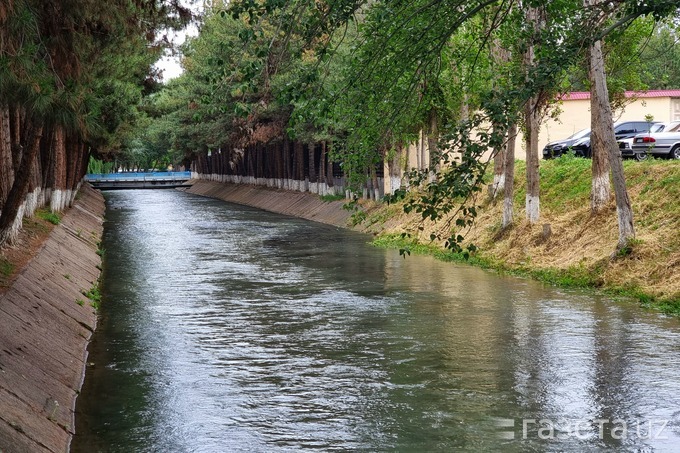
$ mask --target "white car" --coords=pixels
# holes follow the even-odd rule
[[[642,160],[646,159],[647,155],[646,153],[634,152],[633,149],[633,144],[635,136],[617,140],[621,152],[621,156],[625,158],[628,157],[633,157],[637,160]],[[666,123],[656,123],[651,125],[650,132],[645,134],[661,132],[670,125]]]
[[[663,157],[680,160],[680,121],[675,121],[670,123],[664,128],[662,132],[654,132],[638,134],[634,137],[632,145],[632,151],[638,160],[643,160],[649,155]]]

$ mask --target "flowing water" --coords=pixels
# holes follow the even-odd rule
[[[680,322],[642,310],[632,303],[616,302],[585,292],[560,290],[531,281],[500,276],[476,268],[443,263],[427,257],[400,257],[397,251],[373,248],[365,235],[170,190],[116,191],[107,194],[101,317],[90,355],[84,390],[78,400],[77,431],[72,452],[266,452],[312,450],[329,451],[680,451]]]

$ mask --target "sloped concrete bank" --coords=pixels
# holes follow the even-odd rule
[[[84,184],[74,206],[66,213],[37,253],[21,272],[6,293],[0,297],[0,453],[68,452],[74,430],[75,401],[83,381],[87,355],[87,346],[96,325],[96,312],[88,298],[82,294],[98,283],[100,258],[97,251],[103,229],[104,201],[100,193]]]
[[[190,193],[218,199],[238,204],[254,207],[268,211],[302,218],[340,227],[347,227],[351,212],[342,208],[344,201],[323,201],[319,196],[315,194],[275,189],[252,185],[242,185],[201,180],[192,180],[193,186],[185,191]]]

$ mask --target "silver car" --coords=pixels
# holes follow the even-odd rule
[[[667,157],[680,160],[680,121],[675,121],[670,123],[664,128],[662,132],[654,132],[639,134],[634,137],[632,149],[637,159],[641,160],[645,158],[649,155],[661,157]]]

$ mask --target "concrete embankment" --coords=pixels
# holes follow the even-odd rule
[[[6,293],[0,296],[0,452],[10,453],[63,452],[68,451],[74,430],[75,401],[82,384],[87,355],[87,345],[96,325],[96,312],[88,298],[82,294],[98,283],[100,258],[97,251],[103,228],[104,201],[101,194],[87,185],[82,188],[74,207],[67,212],[34,257],[21,272]]]
[[[199,180],[194,180],[191,188],[187,192],[248,206],[254,207],[268,211],[302,218],[340,227],[347,227],[351,212],[342,208],[344,201],[323,201],[319,196],[315,194],[274,189],[252,185],[241,185]]]

